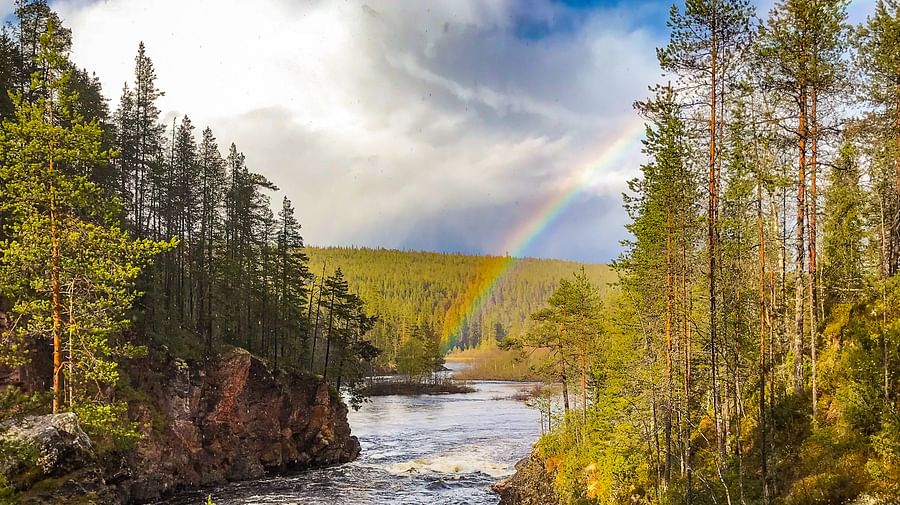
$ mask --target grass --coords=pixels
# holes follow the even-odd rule
[[[384,396],[399,395],[404,396],[450,394],[469,393],[475,392],[475,389],[465,384],[450,380],[427,381],[407,380],[385,380],[370,383],[362,389],[361,394],[365,396]]]
[[[530,356],[524,357],[517,351],[494,348],[480,348],[453,352],[445,358],[449,362],[458,362],[467,363],[467,367],[454,373],[453,378],[463,380],[494,380],[517,381],[535,381],[540,379],[531,366],[540,360],[544,353],[538,352]]]

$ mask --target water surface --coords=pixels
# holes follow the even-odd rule
[[[514,464],[527,454],[540,432],[539,413],[510,397],[528,385],[504,382],[477,381],[470,384],[478,391],[467,394],[404,397],[398,396],[374,398],[357,412],[350,411],[349,419],[353,433],[360,438],[362,452],[357,461],[342,466],[310,471],[295,476],[277,477],[229,485],[203,492],[186,493],[166,502],[181,505],[199,505],[210,492],[218,505],[261,504],[331,505],[336,504],[360,505],[464,504],[468,505],[495,504],[500,500],[490,490],[491,484],[512,472]]]

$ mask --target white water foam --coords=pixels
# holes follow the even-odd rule
[[[388,471],[397,474],[429,472],[455,475],[481,473],[497,478],[511,475],[511,468],[507,465],[470,455],[439,455],[433,458],[422,458],[407,462],[396,463],[387,467]]]

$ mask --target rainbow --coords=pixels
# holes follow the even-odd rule
[[[645,131],[643,122],[635,121],[622,130],[614,139],[604,145],[575,170],[564,184],[515,227],[503,242],[502,250],[506,251],[506,256],[487,256],[480,266],[474,280],[456,298],[447,312],[441,334],[445,350],[454,347],[466,321],[478,313],[500,281],[513,269],[525,252],[572,204],[581,193],[592,185],[594,178],[608,168],[621,161],[623,156],[639,145]]]

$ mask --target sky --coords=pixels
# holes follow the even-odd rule
[[[265,175],[281,189],[271,196],[276,205],[286,195],[294,203],[308,245],[344,245],[556,258],[603,263],[619,256],[627,220],[620,200],[628,179],[640,173],[640,121],[631,104],[647,95],[648,85],[661,81],[654,50],[669,39],[665,23],[671,2],[599,0],[331,0],[259,0],[251,2],[236,0],[57,0],[50,2],[73,32],[72,60],[98,75],[114,110],[124,82],[133,80],[134,57],[140,40],[145,43],[165,95],[158,102],[167,122],[186,113],[197,127],[211,126],[224,153],[233,141],[254,171]],[[850,18],[861,21],[875,0],[853,2]],[[0,0],[0,18],[12,11],[12,0]],[[760,11],[767,11],[772,1],[761,0]]]

